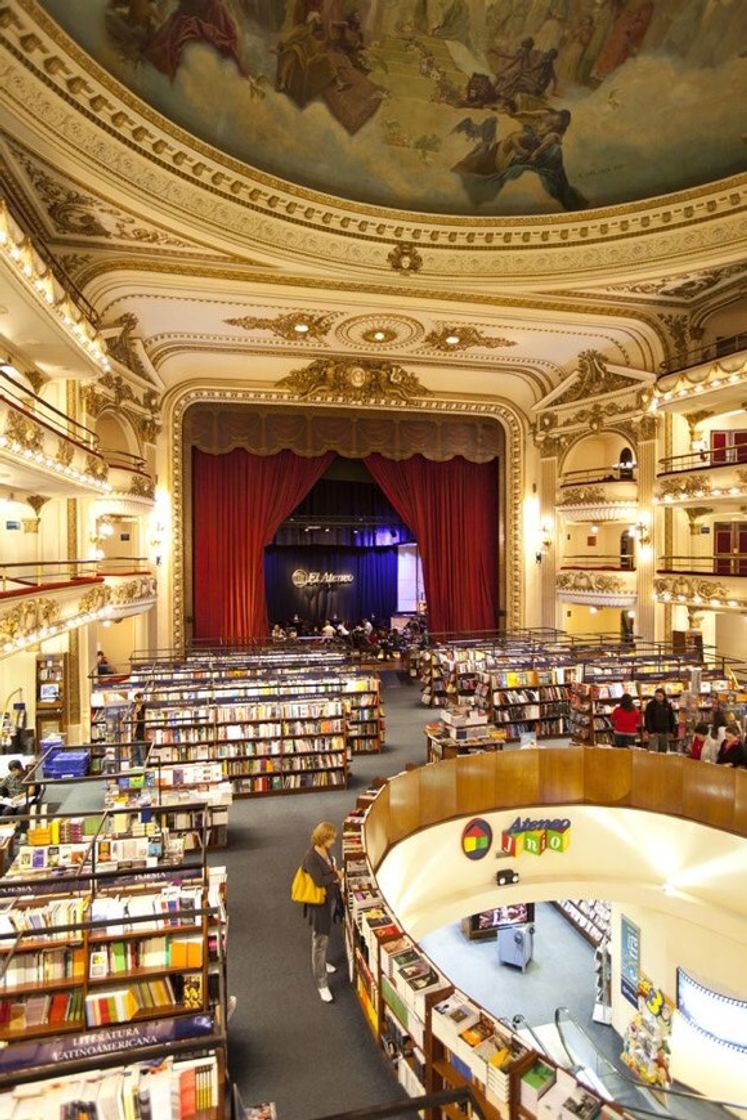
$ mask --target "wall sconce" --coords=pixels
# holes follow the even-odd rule
[[[629,526],[627,532],[629,537],[636,539],[641,546],[650,545],[651,539],[649,525],[645,522],[641,520],[634,524]]]
[[[165,531],[165,527],[162,522],[157,522],[152,530],[152,534],[149,541],[150,546],[155,555],[155,562],[158,567],[161,563],[161,551],[163,544]]]
[[[538,534],[535,556],[536,563],[541,564],[544,556],[548,553],[552,542],[552,536],[549,527],[543,522]]]

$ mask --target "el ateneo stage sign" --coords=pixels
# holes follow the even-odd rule
[[[353,584],[355,576],[351,573],[336,574],[329,571],[309,571],[303,568],[296,568],[291,575],[291,581],[294,587],[301,589],[308,587],[320,586],[333,587]]]

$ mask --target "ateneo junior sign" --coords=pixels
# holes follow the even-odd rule
[[[292,572],[291,579],[293,586],[300,589],[316,586],[331,586],[348,585],[354,583],[354,575],[349,573],[337,574],[327,571],[308,571],[298,567]]]
[[[528,818],[517,817],[507,830],[502,831],[501,849],[504,854],[516,856],[523,852],[540,855],[546,850],[562,852],[569,848],[571,823],[567,818],[549,820],[545,819],[535,820]]]

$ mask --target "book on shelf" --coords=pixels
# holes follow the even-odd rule
[[[536,1112],[539,1099],[555,1084],[556,1076],[556,1070],[541,1060],[537,1060],[531,1067],[522,1074],[520,1085],[520,1104],[529,1111]]]

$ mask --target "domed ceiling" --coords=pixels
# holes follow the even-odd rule
[[[346,199],[393,208],[465,216],[566,212],[639,200],[710,182],[747,169],[747,4],[742,0],[437,0],[41,0],[48,13],[100,64],[153,108],[202,139],[265,173]]]

